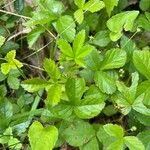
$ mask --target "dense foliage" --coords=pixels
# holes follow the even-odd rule
[[[7,1],[0,1],[0,149],[4,150],[8,149],[39,150],[79,150],[150,150],[150,46],[150,0],[32,0],[9,0]]]

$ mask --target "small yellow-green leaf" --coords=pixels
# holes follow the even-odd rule
[[[53,149],[58,138],[58,131],[56,127],[55,126],[51,126],[43,127],[41,123],[37,121],[36,121],[30,126],[28,135],[32,150],[51,150]]]

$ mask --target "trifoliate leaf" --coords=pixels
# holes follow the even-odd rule
[[[110,35],[111,40],[113,41],[117,41],[122,35],[122,30],[124,29],[126,31],[132,31],[133,26],[134,22],[134,21],[137,17],[139,13],[139,11],[125,11],[127,12],[123,12],[113,16],[107,21],[107,26],[111,32]]]

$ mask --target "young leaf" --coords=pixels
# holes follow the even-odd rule
[[[65,87],[66,89],[66,93],[70,101],[74,104],[78,104],[80,99],[81,99],[82,96],[85,90],[85,80],[81,78],[79,79],[77,79],[69,78],[66,83]]]
[[[119,0],[103,0],[105,4],[106,9],[108,14],[108,16],[110,16],[112,11],[113,11],[114,7],[118,5]]]
[[[47,97],[46,102],[46,104],[52,106],[57,105],[60,100],[61,96],[61,87],[57,84],[52,85],[50,88],[49,88]]]
[[[98,86],[101,91],[105,93],[110,94],[114,93],[116,89],[115,80],[111,77],[105,72],[99,71],[98,70],[95,74],[94,80],[96,85]]]
[[[62,53],[68,57],[73,58],[74,58],[74,54],[72,49],[69,43],[66,41],[62,39],[58,39],[57,42],[58,46]]]
[[[73,43],[73,49],[75,56],[78,56],[79,55],[81,51],[80,50],[83,46],[85,39],[85,30],[81,30],[76,36]]]
[[[39,91],[39,90],[47,87],[50,86],[50,83],[46,81],[39,78],[32,78],[34,79],[29,79],[22,82],[21,85],[26,91],[31,92]]]
[[[57,81],[60,77],[60,72],[57,66],[53,60],[49,59],[45,59],[43,64],[45,72],[46,71],[47,72],[51,79],[54,79],[52,80]]]
[[[74,40],[75,34],[76,33],[75,26],[76,26],[74,21],[72,17],[68,15],[66,15],[61,17],[57,20],[56,25],[56,27],[55,27],[59,35],[59,36],[63,38],[69,42],[72,42]]]
[[[103,126],[104,129],[107,133],[108,134],[111,136],[113,136],[117,138],[118,139],[122,139],[124,135],[124,131],[122,127],[118,125],[108,124],[107,124]]]
[[[74,0],[75,4],[79,7],[77,8],[83,8],[84,4],[85,4],[85,0]]]
[[[139,13],[139,11],[125,11],[127,12],[123,12],[111,17],[107,22],[107,26],[111,32],[110,35],[111,40],[113,41],[117,41],[122,35],[122,30],[124,29],[126,31],[130,31],[132,30],[134,21],[137,17]]]
[[[143,50],[145,51],[134,51],[133,56],[133,60],[134,64],[138,71],[148,79],[150,79],[150,52],[147,50]]]
[[[121,139],[122,140],[118,140],[114,142],[107,147],[107,150],[123,150],[123,145],[124,147],[123,142],[123,140]]]
[[[105,6],[104,2],[99,0],[90,0],[84,5],[83,9],[87,11],[89,11],[93,13],[98,11],[104,8]]]
[[[40,149],[47,150],[51,150],[53,149],[58,138],[58,131],[56,127],[52,126],[48,126],[44,128],[40,122],[36,121],[30,126],[28,135],[29,139],[32,149],[33,150],[42,150]]]
[[[84,14],[82,9],[79,9],[75,11],[74,16],[75,20],[80,24],[83,22],[84,18]]]
[[[143,144],[137,137],[133,136],[126,136],[125,138],[124,136],[124,141],[127,147],[131,150],[145,150],[145,148]]]
[[[21,68],[23,65],[21,62],[16,59],[15,60],[16,52],[17,51],[13,50],[9,52],[8,52],[6,56],[5,57],[5,61],[6,59],[7,63],[2,63],[1,66],[1,70],[4,75],[8,74],[12,68],[13,69]]]
[[[101,70],[105,70],[119,68],[123,66],[125,64],[126,60],[126,52],[122,50],[121,50],[118,48],[114,49],[112,49],[106,52],[105,57],[105,58],[102,63],[101,68]]]

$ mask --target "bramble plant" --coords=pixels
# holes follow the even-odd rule
[[[129,150],[150,150],[150,49],[150,0],[12,0],[7,3],[4,1],[0,1],[0,149],[31,150]]]

